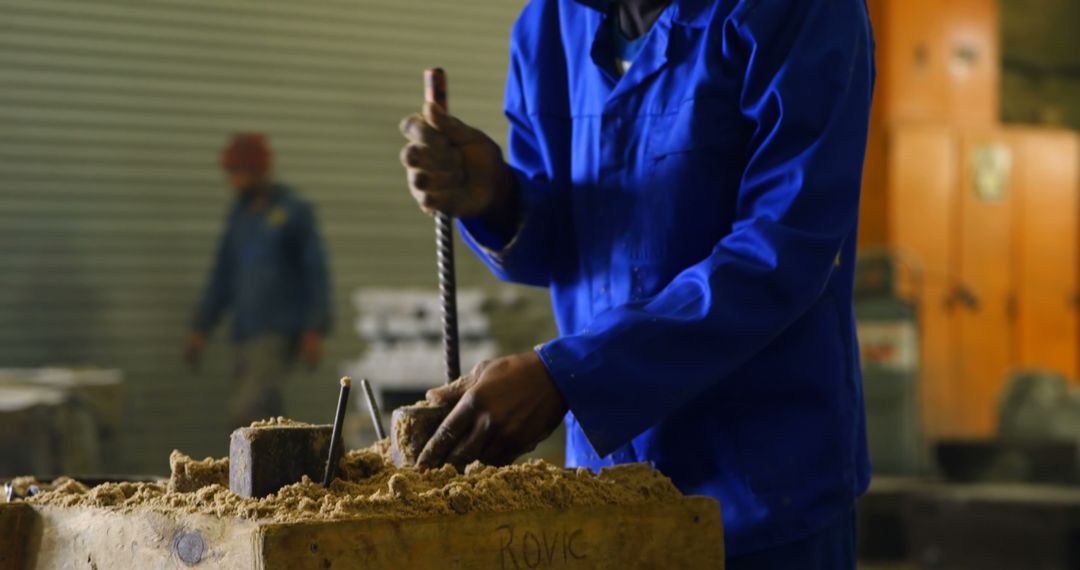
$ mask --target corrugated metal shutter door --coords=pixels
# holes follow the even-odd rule
[[[420,107],[422,68],[437,64],[449,69],[454,113],[501,138],[505,131],[501,105],[509,30],[523,1],[328,0],[308,2],[284,0],[0,0],[0,293],[0,366],[91,363],[124,368],[129,380],[128,454],[117,469],[162,471],[168,450],[178,446],[198,454],[225,451],[223,406],[229,375],[229,351],[220,333],[199,376],[181,367],[179,352],[192,306],[201,288],[229,197],[217,168],[218,152],[230,132],[249,129],[269,132],[278,156],[279,174],[316,203],[332,259],[336,302],[337,329],[320,372],[299,375],[290,392],[292,411],[303,419],[326,420],[332,414],[337,363],[357,351],[348,292],[361,285],[433,285],[434,273],[432,223],[417,213],[406,192],[396,155],[402,143],[395,127],[400,117]],[[465,283],[488,281],[471,256],[463,255],[461,274]]]

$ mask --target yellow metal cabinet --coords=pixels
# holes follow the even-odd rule
[[[996,0],[870,0],[868,4],[875,33],[878,74],[873,115],[874,123],[937,122],[973,126],[996,123],[999,115],[999,94],[1000,72],[998,62],[998,8]]]
[[[884,129],[881,138],[871,140],[871,157],[864,194],[873,208],[863,208],[862,228],[877,236],[875,243],[892,249],[909,261],[917,277],[901,289],[918,302],[921,331],[921,396],[926,434],[933,437],[987,435],[995,429],[998,394],[1009,372],[1020,367],[1042,367],[1076,377],[1080,358],[1080,327],[1077,310],[1080,215],[1080,144],[1075,133],[1057,130],[1005,127],[968,128],[921,125],[896,126]]]
[[[954,279],[946,304],[952,315],[954,345],[946,356],[955,359],[957,368],[952,381],[961,401],[956,411],[960,434],[989,434],[995,430],[997,399],[1001,384],[1017,362],[1015,351],[1015,331],[1012,325],[1015,251],[1014,206],[1018,189],[1012,164],[1017,157],[1009,136],[997,129],[980,130],[957,133],[950,136],[960,149],[957,172],[954,253],[951,263],[955,266]]]
[[[1050,369],[1064,373],[1075,380],[1080,379],[1080,363],[1077,356],[1079,322],[1077,310],[1079,285],[1076,267],[1080,256],[1080,230],[1077,223],[1077,213],[1080,209],[1077,187],[1080,176],[1080,138],[1073,132],[1035,129],[1011,129],[1018,134],[1014,142],[1022,159],[1016,166],[1017,200],[1016,280],[1018,300],[1016,308],[1017,359],[1022,365]]]
[[[915,279],[903,285],[902,295],[917,300],[921,344],[920,387],[924,434],[953,432],[954,412],[960,405],[960,395],[955,393],[949,379],[956,375],[948,351],[931,349],[953,345],[950,310],[947,301],[955,276],[950,262],[954,255],[953,214],[955,210],[956,144],[941,128],[912,127],[898,131],[888,138],[887,152],[884,136],[880,151],[884,173],[881,193],[887,216],[882,219],[882,225],[889,227],[888,242],[911,266]],[[864,225],[875,220],[862,220]],[[889,192],[885,189],[904,189]],[[919,165],[911,168],[901,165]]]

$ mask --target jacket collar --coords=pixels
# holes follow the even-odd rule
[[[671,20],[685,25],[694,26],[702,25],[707,10],[706,9],[713,0],[673,0],[674,7],[675,11]],[[613,0],[575,0],[576,2],[596,10],[606,13],[609,9]]]

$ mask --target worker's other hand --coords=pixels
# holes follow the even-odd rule
[[[202,350],[206,342],[206,337],[204,333],[195,332],[190,334],[185,344],[184,351],[184,360],[192,370],[198,370],[201,365],[201,358]]]
[[[300,338],[298,349],[298,355],[301,360],[309,369],[313,369],[317,366],[322,354],[322,335],[314,331],[307,331]]]
[[[489,136],[444,112],[441,107],[433,103],[425,103],[421,114],[412,115],[402,120],[399,127],[408,142],[400,152],[400,160],[406,168],[410,191],[422,210],[430,214],[439,212],[456,217],[477,217],[486,216],[508,198],[513,179],[510,169],[503,159],[501,149]]]
[[[427,444],[418,459],[418,467],[429,468],[449,463],[461,468],[475,460],[491,465],[501,466],[532,450],[552,433],[560,423],[567,409],[566,403],[537,354],[531,351],[481,363],[460,381],[428,392],[428,400],[440,404],[456,404]]]

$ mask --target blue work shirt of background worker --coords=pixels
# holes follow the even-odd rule
[[[330,327],[329,285],[324,252],[317,230],[312,207],[283,184],[273,184],[267,205],[258,211],[250,208],[243,198],[238,198],[229,212],[224,233],[203,299],[196,311],[193,326],[196,331],[207,332],[213,329],[227,308],[232,309],[233,341],[240,343],[268,334],[281,335],[294,340],[306,330],[326,334]]]
[[[501,279],[549,288],[561,336],[536,350],[568,405],[567,464],[595,468],[622,462],[651,461],[685,493],[715,496],[721,502],[729,557],[796,542],[851,516],[854,502],[870,479],[852,296],[858,202],[874,75],[872,39],[864,0],[675,0],[650,29],[632,66],[621,76],[614,67],[607,2],[582,0],[532,0],[513,29],[505,110],[510,123],[508,159],[516,174],[523,208],[521,227],[509,241],[477,219],[461,221],[468,243]]]

